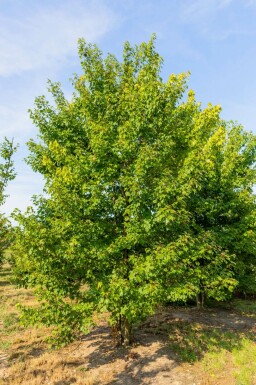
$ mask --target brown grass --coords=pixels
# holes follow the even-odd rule
[[[199,312],[192,308],[170,308],[162,309],[136,330],[136,343],[130,349],[114,348],[106,315],[102,315],[97,318],[97,327],[80,340],[58,350],[51,350],[45,341],[50,331],[45,328],[23,328],[18,321],[19,312],[16,306],[17,302],[27,305],[35,305],[35,300],[32,291],[15,288],[10,282],[8,265],[0,273],[0,296],[1,300],[0,319],[0,385],[108,385],[112,384],[125,385],[168,385],[172,384],[183,385],[256,385],[256,369],[251,362],[256,359],[256,345],[251,337],[255,327],[255,319],[232,310],[211,309]]]
[[[48,352],[36,357],[29,357],[19,356],[15,363],[11,365],[8,371],[8,375],[0,383],[4,385],[22,385],[26,384],[33,385],[42,385],[46,384],[63,385],[67,385],[75,383],[77,385],[92,385],[96,383],[94,378],[88,373],[82,371],[83,368],[82,361],[78,361],[69,357],[65,359],[60,352],[56,353]]]

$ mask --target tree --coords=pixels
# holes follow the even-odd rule
[[[5,190],[7,185],[9,181],[14,179],[15,176],[12,157],[17,148],[14,145],[13,140],[10,142],[6,137],[0,146],[0,157],[2,158],[2,162],[0,164],[0,205],[4,204],[6,197]],[[10,241],[9,234],[10,236],[10,227],[9,222],[6,217],[2,214],[0,214],[0,266],[3,261],[4,252],[8,246]]]
[[[71,101],[66,100],[59,84],[49,83],[49,90],[55,102],[54,107],[43,97],[37,97],[31,116],[40,133],[38,142],[30,140],[28,164],[44,176],[46,197],[35,198],[36,209],[29,209],[25,216],[17,212],[16,217],[20,224],[16,233],[16,277],[21,284],[35,287],[41,306],[37,309],[24,309],[25,315],[29,321],[56,325],[59,334],[64,342],[73,337],[76,331],[86,330],[95,311],[109,311],[114,333],[120,344],[131,343],[133,326],[155,311],[156,305],[171,300],[185,300],[205,295],[222,300],[237,286],[237,264],[246,260],[248,254],[255,256],[255,219],[255,197],[252,190],[255,179],[255,137],[234,123],[227,123],[220,118],[221,107],[209,105],[203,110],[190,89],[186,97],[187,74],[171,75],[165,83],[161,77],[162,60],[155,48],[155,36],[148,42],[134,47],[125,42],[122,63],[110,54],[104,59],[101,51],[94,45],[79,40],[79,51],[83,73],[73,79],[74,93]]]

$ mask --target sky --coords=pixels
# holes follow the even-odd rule
[[[256,132],[256,0],[90,0],[0,0],[0,143],[5,136],[20,144],[14,159],[17,178],[9,184],[7,191],[9,196],[1,210],[8,215],[17,207],[24,212],[31,203],[31,196],[42,193],[43,187],[42,175],[34,173],[24,160],[29,154],[25,143],[31,138],[36,138],[38,131],[30,120],[28,110],[33,108],[35,96],[47,95],[47,80],[60,81],[67,98],[71,96],[72,90],[70,80],[74,73],[81,73],[77,51],[77,39],[83,37],[89,42],[96,43],[105,54],[109,52],[121,57],[124,41],[130,41],[133,45],[149,40],[153,32],[157,34],[156,48],[164,59],[163,78],[167,78],[170,73],[191,72],[189,87],[195,91],[197,100],[202,102],[203,108],[209,102],[222,105],[222,118],[240,122],[246,130]]]

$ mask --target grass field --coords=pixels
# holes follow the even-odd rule
[[[25,328],[20,325],[17,303],[31,305],[35,303],[32,291],[15,288],[10,282],[10,271],[7,265],[0,270],[0,385],[71,385],[121,384],[136,385],[143,384],[166,385],[174,383],[181,385],[256,385],[256,345],[255,341],[256,301],[235,300],[229,310],[215,308],[198,311],[193,308],[171,307],[159,309],[158,313],[145,322],[136,332],[137,343],[129,349],[116,349],[111,342],[110,330],[103,314],[98,326],[87,336],[82,336],[81,340],[58,350],[50,349],[45,341],[50,332],[45,328]]]

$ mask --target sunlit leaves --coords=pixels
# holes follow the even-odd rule
[[[31,116],[40,133],[40,142],[29,142],[30,155],[28,161],[34,170],[42,173],[46,181],[45,188],[48,199],[37,199],[35,212],[28,212],[25,216],[17,215],[21,226],[17,230],[16,257],[16,271],[20,281],[35,287],[45,310],[42,320],[54,324],[68,336],[71,329],[66,325],[70,323],[76,329],[83,328],[95,311],[109,311],[111,323],[119,325],[121,335],[124,325],[137,323],[154,311],[156,305],[165,301],[194,299],[199,292],[219,300],[229,295],[239,283],[248,256],[255,261],[255,250],[250,245],[255,239],[255,197],[252,192],[255,181],[255,137],[234,124],[224,122],[220,116],[220,106],[209,105],[203,110],[191,90],[186,94],[188,74],[171,75],[165,83],[161,77],[162,60],[155,48],[154,36],[150,41],[134,47],[125,42],[122,62],[109,54],[105,59],[99,48],[80,40],[79,51],[83,73],[73,78],[74,92],[71,101],[65,99],[59,84],[48,84],[55,104],[51,106],[44,97],[37,98]]]

